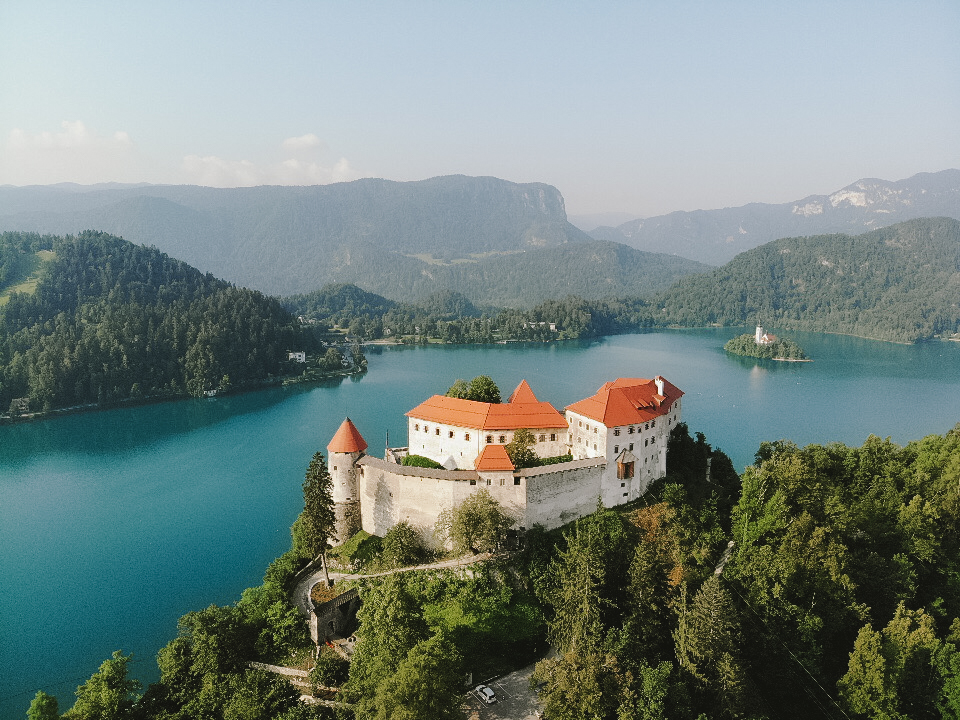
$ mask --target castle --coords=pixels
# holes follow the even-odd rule
[[[550,530],[594,511],[599,497],[607,508],[641,497],[650,483],[666,474],[667,438],[672,427],[681,421],[681,390],[658,375],[653,380],[623,378],[604,384],[594,395],[567,406],[563,415],[549,403],[538,400],[526,381],[521,382],[505,403],[487,403],[435,395],[408,412],[408,447],[386,449],[383,460],[366,454],[367,444],[350,418],[345,419],[327,447],[336,513],[338,543],[346,540],[361,528],[380,537],[401,520],[421,528],[432,528],[442,509],[453,507],[482,486],[523,527],[542,526]],[[521,428],[532,432],[536,442],[532,449],[541,457],[572,455],[571,461],[530,468],[515,469],[504,447]],[[423,455],[442,465],[442,470],[400,465],[407,454]]]

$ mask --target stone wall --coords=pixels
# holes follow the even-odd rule
[[[526,488],[526,507],[525,528],[538,524],[550,530],[591,513],[596,509],[601,490],[601,479],[606,466],[604,459],[592,458],[554,465],[523,469],[517,473]]]
[[[427,539],[442,509],[452,507],[480,488],[486,489],[516,521],[516,526],[531,527],[536,524],[552,529],[595,511],[601,490],[601,480],[606,464],[603,459],[590,459],[521,470],[514,473],[492,473],[488,475],[473,471],[459,470],[451,471],[400,466],[370,457],[363,457],[359,463],[362,528],[366,531],[381,537],[397,523],[404,520],[425,531]]]
[[[503,478],[485,478],[475,471],[461,470],[450,471],[402,466],[367,456],[359,461],[362,528],[366,531],[382,537],[393,525],[405,520],[415,527],[432,530],[441,510],[452,507],[482,487],[488,490],[494,499],[521,524],[525,513],[524,484],[516,485]]]

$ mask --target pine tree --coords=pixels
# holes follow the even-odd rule
[[[325,573],[327,568],[326,557],[327,543],[329,538],[335,538],[336,526],[336,517],[332,493],[332,482],[323,453],[318,451],[314,455],[307,469],[303,485],[304,509],[300,516],[299,541],[303,552],[312,558],[321,557]],[[326,578],[329,586],[329,577]]]

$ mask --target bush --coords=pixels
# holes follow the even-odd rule
[[[382,559],[387,566],[398,567],[417,564],[428,558],[429,552],[420,533],[406,521],[401,521],[389,530],[384,537],[382,543]]]
[[[350,666],[348,661],[344,659],[337,653],[327,646],[323,646],[314,668],[310,674],[310,681],[316,691],[317,686],[332,687],[339,687],[347,680]]]
[[[429,458],[419,455],[411,454],[404,457],[400,465],[415,467],[439,469],[443,469],[442,465]]]
[[[344,544],[328,552],[328,557],[335,559],[342,565],[347,566],[356,564],[359,568],[378,560],[382,552],[382,538],[360,530]]]

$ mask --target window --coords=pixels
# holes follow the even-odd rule
[[[506,442],[506,436],[504,435],[500,435],[499,438],[499,443],[501,444],[505,444]]]
[[[615,445],[614,448],[614,453],[615,455],[619,453],[619,445]]]
[[[492,435],[487,435],[486,438],[486,443],[489,443],[487,444],[493,443],[494,440]]]
[[[419,423],[415,424],[415,431],[419,431],[420,429]]]
[[[470,440],[470,433],[465,433],[465,440],[468,441]]]
[[[628,493],[624,492],[626,493],[623,493],[623,497],[628,497]]]
[[[476,479],[471,479],[470,478],[469,483],[471,486],[475,486],[476,484]]]
[[[489,486],[491,485],[491,479],[488,478],[486,481],[486,485]]]
[[[626,485],[626,483],[621,483],[621,488],[625,487]]]
[[[649,429],[649,423],[646,423],[644,429]]]
[[[429,428],[426,424],[424,427],[424,431],[425,433],[429,433]]]
[[[448,437],[451,439],[455,438],[454,437],[454,430],[453,432],[452,430],[448,432]]]
[[[595,427],[593,429],[594,434],[597,434],[599,428]]]
[[[500,480],[500,484],[502,487],[505,483],[505,481],[502,477]]]
[[[648,447],[649,439],[645,439],[644,444],[645,448],[647,445]]]
[[[621,431],[619,430],[621,429],[617,428],[615,429],[614,430],[614,436],[620,436]]]
[[[555,442],[557,440],[557,436],[555,433],[551,433],[550,436],[550,440],[551,442]]]
[[[655,444],[656,440],[656,436],[654,436],[650,438],[650,440],[651,444]]]
[[[656,423],[655,419],[653,420],[650,422],[651,427],[655,427]]]
[[[628,434],[634,434],[635,430],[636,429],[632,426],[631,425],[628,429]]]
[[[629,445],[629,450],[632,451],[633,451],[634,447],[634,445],[635,444],[631,443]]]
[[[597,444],[595,443],[594,442],[593,447],[594,451],[597,451]]]
[[[578,427],[582,427],[583,426],[581,421],[578,421]]]
[[[518,477],[514,477],[514,485],[519,486],[520,484],[520,478]]]
[[[544,434],[540,434],[538,437],[538,441],[541,442],[545,442],[546,440],[546,435]]]
[[[440,428],[436,428],[435,431],[435,435],[439,436],[440,434]]]

